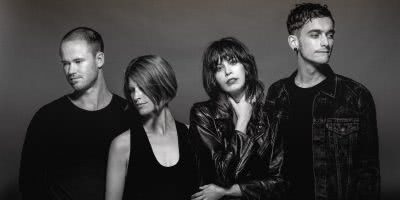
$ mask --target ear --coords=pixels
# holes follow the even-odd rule
[[[294,51],[299,48],[299,44],[298,37],[295,35],[289,35],[288,38],[288,43],[291,49]]]
[[[101,69],[104,64],[105,60],[104,61],[105,57],[104,59],[104,53],[99,51],[99,52],[96,53],[95,61],[98,68]]]

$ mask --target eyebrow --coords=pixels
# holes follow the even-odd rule
[[[311,33],[315,32],[318,33],[322,33],[323,31],[319,29],[313,29],[311,30],[310,30],[306,33]],[[335,33],[335,30],[333,29],[331,29],[326,32],[328,33]]]

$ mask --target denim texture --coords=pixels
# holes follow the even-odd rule
[[[335,74],[332,70],[329,65],[325,65],[321,67],[323,73],[328,78],[324,81],[327,81],[315,96],[312,107],[312,143],[314,182],[315,184],[315,200],[375,200],[380,198],[380,176],[378,138],[375,105],[371,94],[363,85],[343,76]],[[290,103],[290,94],[288,88],[291,80],[293,82],[297,72],[295,72],[289,77],[278,81],[270,86],[266,99],[265,110],[268,114],[270,119],[276,121],[279,134],[297,134],[295,133],[282,133],[282,131],[287,131]]]

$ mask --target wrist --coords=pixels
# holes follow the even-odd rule
[[[241,190],[238,184],[236,184],[232,185],[229,189],[225,189],[224,197],[225,196],[232,196],[237,197],[241,196]]]
[[[238,120],[235,127],[235,130],[242,131],[240,132],[246,133],[246,132],[248,121]]]

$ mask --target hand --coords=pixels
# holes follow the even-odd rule
[[[200,191],[192,195],[191,198],[193,200],[217,200],[221,198],[225,195],[226,191],[225,189],[221,187],[214,184],[207,184],[209,185],[204,185],[200,187]]]
[[[246,133],[247,125],[250,120],[252,113],[253,106],[252,106],[251,102],[248,102],[245,97],[245,95],[243,95],[239,100],[237,103],[232,97],[228,97],[228,99],[230,102],[232,106],[237,117],[237,120],[235,125],[235,129],[240,131],[244,133]]]

